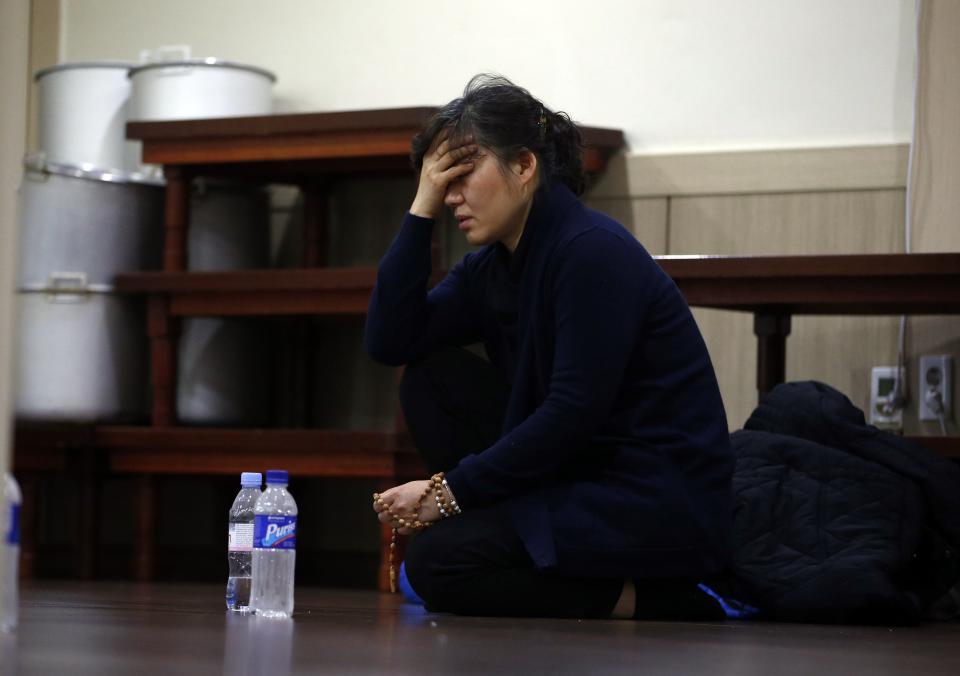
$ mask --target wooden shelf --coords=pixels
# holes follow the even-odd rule
[[[44,472],[69,470],[73,456],[90,451],[103,452],[109,471],[124,474],[234,474],[254,468],[281,467],[297,476],[374,478],[426,476],[425,471],[408,437],[392,432],[352,430],[170,427],[83,425],[20,425],[15,429],[14,462],[16,471]],[[960,459],[960,437],[916,436],[906,438],[947,458]]]
[[[435,107],[407,108],[279,115],[157,122],[132,122],[127,124],[126,137],[142,141],[144,162],[189,167],[194,174],[261,177],[275,182],[310,180],[327,173],[411,172],[409,158],[411,140]],[[590,127],[580,127],[585,142],[584,163],[587,173],[599,173],[604,169],[609,158],[624,145],[624,134],[619,130]]]
[[[396,434],[389,432],[326,430],[233,429],[176,427],[162,428],[139,427],[107,427],[98,429],[97,438],[99,444],[110,450],[110,470],[120,473],[233,474],[254,467],[274,466],[287,469],[294,475],[316,477],[357,477],[378,478],[392,476],[398,468],[397,455],[401,453],[411,455],[410,449],[400,444]]]
[[[40,472],[63,471],[67,469],[72,457],[78,449],[89,448],[92,435],[92,425],[62,424],[20,423],[15,426],[13,444],[13,466],[16,471]]]
[[[960,253],[902,255],[745,257],[723,256],[697,257],[657,257],[658,262],[675,281],[691,306],[754,312],[773,311],[789,314],[960,314]],[[116,289],[121,292],[170,294],[169,312],[176,316],[215,315],[365,315],[376,277],[376,267],[228,271],[230,272],[150,272],[122,274],[116,278]],[[444,271],[437,272],[435,280],[442,278]]]
[[[281,467],[298,476],[376,478],[422,475],[424,471],[408,439],[393,432],[352,430],[225,428],[69,425],[44,426],[18,425],[15,434],[15,464],[17,468],[35,471],[65,470],[70,455],[89,450],[104,451],[108,468],[115,473],[182,474],[234,474],[254,468]]]
[[[159,474],[230,475],[256,468],[278,467],[288,469],[294,476],[383,479],[423,477],[427,473],[409,440],[394,433],[369,431],[215,428],[62,425],[37,427],[20,425],[15,432],[14,467],[17,472],[64,472],[75,466],[74,457],[93,451],[104,454],[106,468],[116,474]],[[960,437],[925,437],[906,438],[947,458],[960,460]]]
[[[376,280],[376,268],[315,268],[306,269],[249,270],[222,272],[144,272],[119,275],[116,279],[116,289],[121,292],[169,295],[169,313],[173,316],[248,316],[313,314],[320,315],[362,315],[366,313],[369,299]]]

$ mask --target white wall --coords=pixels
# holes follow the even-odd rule
[[[401,0],[62,0],[61,60],[136,59],[141,48],[176,43],[191,44],[197,56],[215,56],[266,66],[280,75],[276,90],[280,111],[324,111],[443,103],[457,95],[471,75],[485,70],[505,74],[556,108],[565,109],[585,124],[623,128],[633,151],[647,153],[901,143],[909,140],[914,48],[914,0]]]

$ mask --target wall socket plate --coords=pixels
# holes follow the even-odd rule
[[[871,369],[870,424],[886,429],[903,429],[903,409],[895,405],[895,398],[897,374],[897,366],[877,366]],[[901,390],[905,388],[905,369],[900,369]]]
[[[935,421],[939,419],[936,409],[936,395],[938,394],[942,403],[944,419],[952,419],[952,355],[922,355],[920,359],[918,390],[918,402],[919,420],[924,421]]]

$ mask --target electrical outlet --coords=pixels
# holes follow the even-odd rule
[[[925,355],[920,357],[918,398],[919,402],[919,417],[921,421],[937,421],[942,411],[944,419],[952,419],[952,357],[948,355]]]
[[[897,366],[878,366],[872,368],[871,375],[870,421],[872,425],[886,429],[903,429],[903,411],[896,403],[897,387]],[[905,389],[903,381],[905,374],[905,370],[901,368],[899,372],[900,376],[901,391]]]

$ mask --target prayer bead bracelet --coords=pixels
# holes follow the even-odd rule
[[[397,575],[395,561],[395,554],[397,547],[397,536],[400,528],[409,528],[414,531],[422,530],[433,525],[432,522],[424,522],[419,519],[422,504],[429,494],[433,491],[439,512],[442,518],[462,513],[441,471],[430,478],[426,487],[419,497],[414,507],[412,519],[407,519],[396,514],[384,501],[379,493],[374,493],[373,498],[376,504],[382,507],[392,519],[392,530],[389,557],[389,575],[390,589],[392,593],[396,592]]]
[[[453,513],[457,515],[461,514],[461,510],[451,490],[450,489],[446,479],[442,478],[441,482],[444,490],[447,496],[449,496],[450,505],[451,505],[453,509]]]

